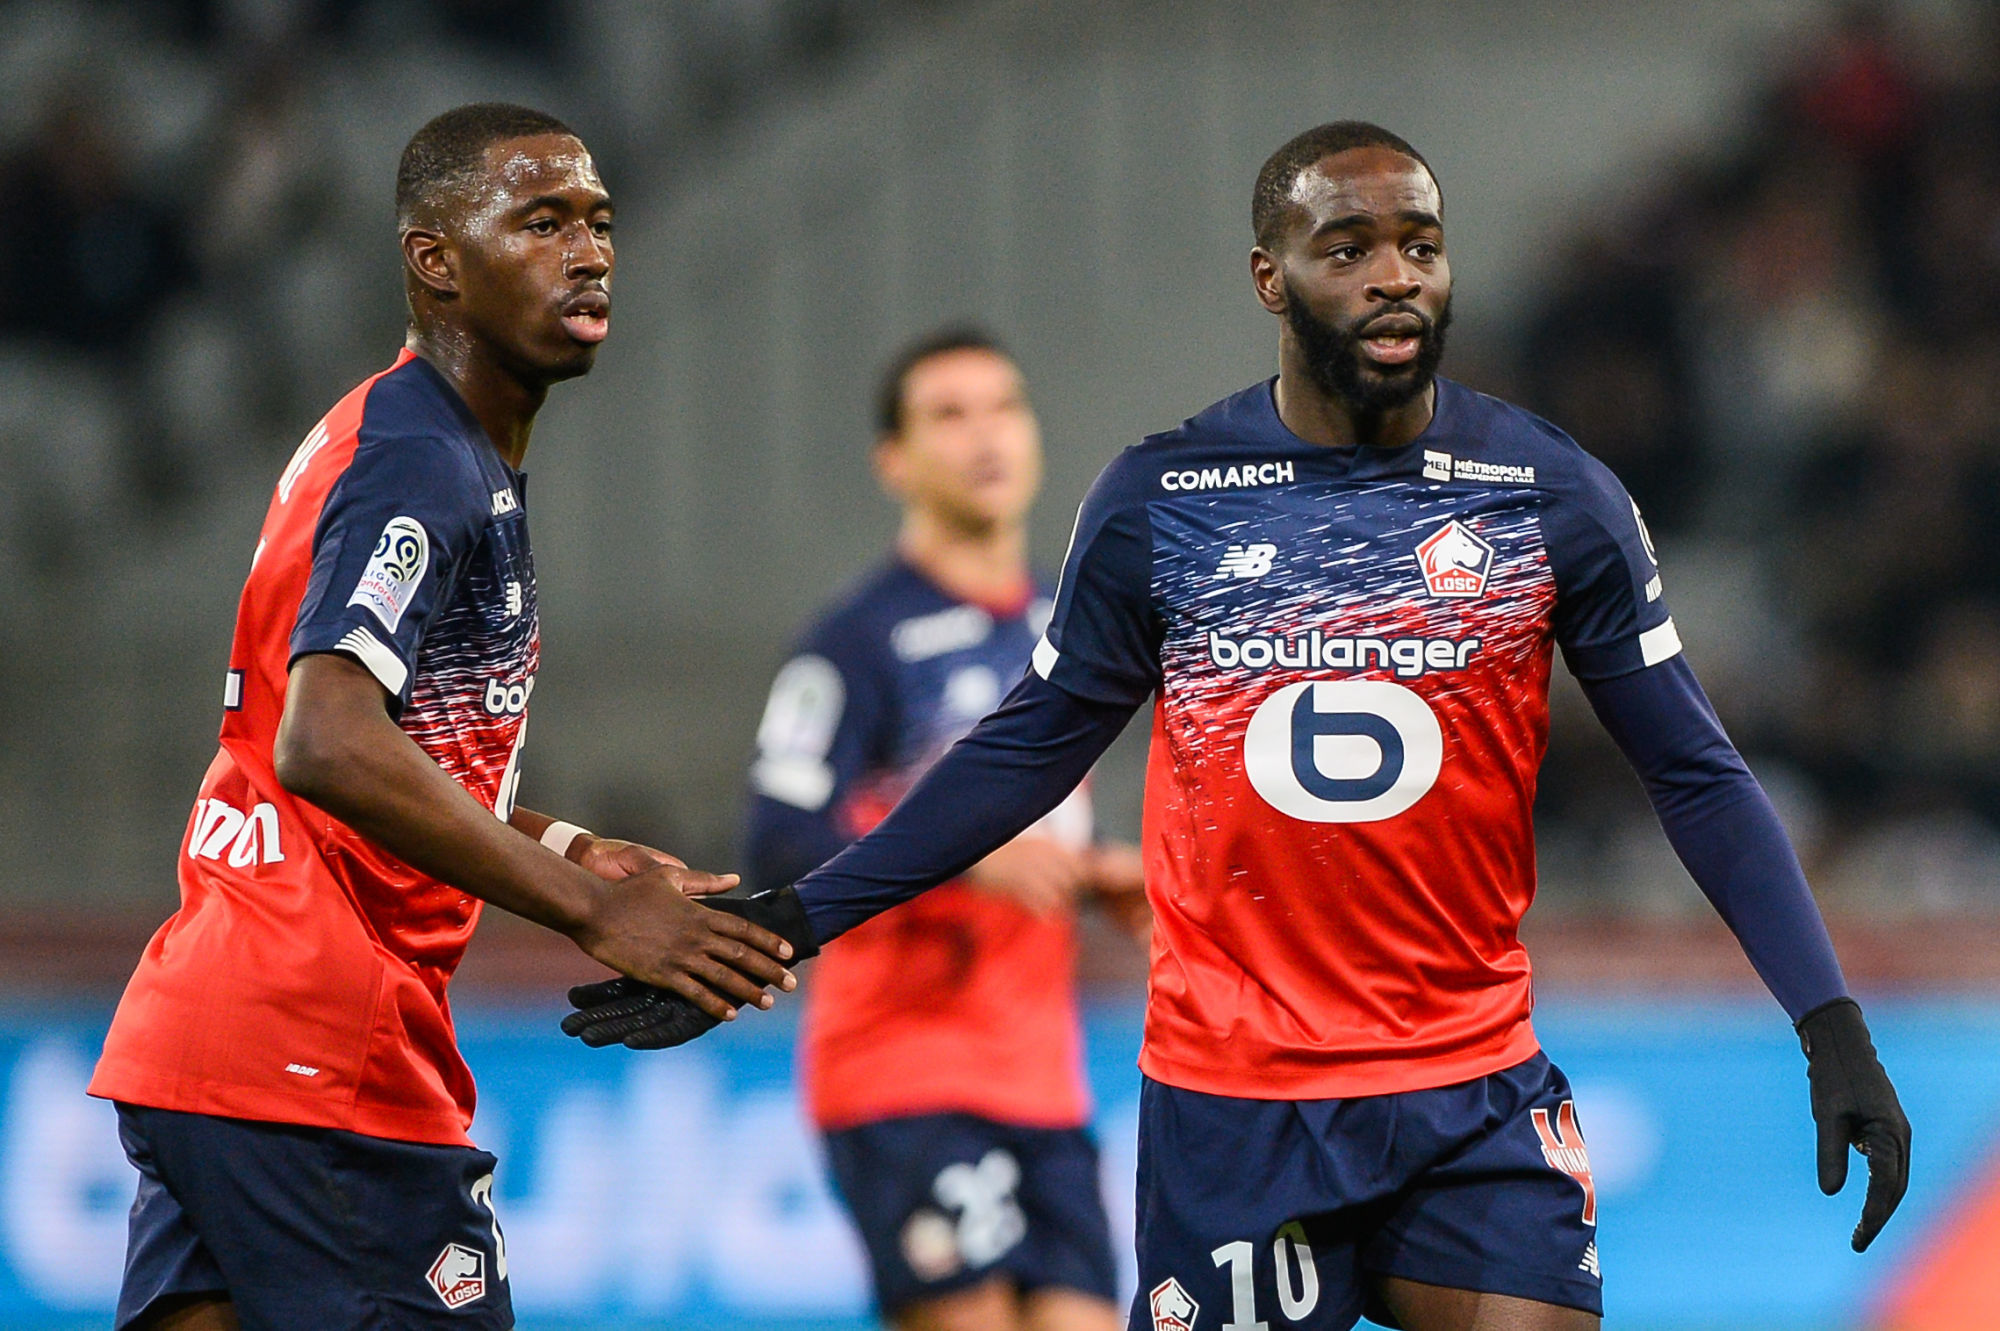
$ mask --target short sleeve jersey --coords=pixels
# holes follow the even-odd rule
[[[277,482],[241,597],[226,681],[219,750],[202,781],[179,856],[180,907],[151,940],[117,1010],[90,1091],[103,1097],[176,1110],[334,1128],[401,1140],[463,1145],[474,1109],[474,1085],[456,1045],[445,991],[481,911],[477,899],[414,870],[278,784],[272,754],[292,662],[309,653],[338,653],[354,659],[382,685],[397,723],[445,771],[502,820],[510,816],[528,700],[539,664],[539,636],[522,475],[506,465],[454,390],[430,364],[409,353],[349,394],[307,435]]]
[[[954,881],[856,928],[830,943],[815,965],[805,1000],[800,1057],[809,1113],[827,1131],[911,1113],[958,1112],[1029,1126],[1076,1127],[1089,1118],[1074,983],[1076,944],[1073,918],[1041,915],[962,882]],[[899,560],[872,576],[817,622],[775,680],[760,730],[751,781],[750,853],[753,866],[773,859],[767,844],[806,817],[825,821],[829,834],[816,842],[829,853],[876,825],[917,778],[1020,680],[1052,606],[1045,589],[1007,607],[970,604],[947,593]],[[1087,791],[1080,789],[1032,831],[1080,848],[1093,830]]]
[[[1442,379],[1431,425],[1405,448],[1321,448],[1293,436],[1277,415],[1270,381],[1243,391],[1118,457],[1082,504],[1051,623],[1033,658],[1038,674],[1079,697],[1134,705],[1157,693],[1145,806],[1145,869],[1156,922],[1142,1068],[1158,1081],[1207,1093],[1270,1099],[1338,1098],[1450,1085],[1507,1067],[1534,1053],[1530,964],[1516,929],[1535,892],[1532,803],[1545,742],[1552,647],[1581,679],[1614,677],[1665,660],[1680,650],[1643,520],[1612,474],[1546,421]]]

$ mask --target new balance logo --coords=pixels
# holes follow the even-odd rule
[[[283,861],[276,808],[268,802],[258,804],[247,814],[218,798],[203,798],[196,803],[187,853],[191,859],[223,860],[225,853],[230,867],[240,868]]]
[[[1263,543],[1247,545],[1232,545],[1228,546],[1216,570],[1217,576],[1239,579],[1253,579],[1263,577],[1271,571],[1277,550],[1274,544]]]
[[[1577,1268],[1595,1278],[1601,1279],[1601,1271],[1598,1252],[1595,1242],[1591,1241],[1587,1246],[1582,1259]]]
[[[520,615],[524,607],[524,595],[519,581],[509,579],[505,586],[505,614],[509,619]]]
[[[1543,1156],[1549,1167],[1570,1177],[1582,1187],[1584,1194],[1582,1222],[1593,1227],[1596,1223],[1596,1201],[1593,1176],[1584,1140],[1577,1123],[1573,1100],[1564,1100],[1559,1107],[1553,1125],[1549,1110],[1537,1107],[1531,1111],[1531,1120],[1541,1143]]]

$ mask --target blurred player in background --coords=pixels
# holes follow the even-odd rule
[[[669,988],[721,1020],[788,980],[782,941],[730,914],[699,908],[684,896],[731,885],[655,850],[597,836],[513,804],[540,645],[522,466],[535,416],[551,384],[587,373],[609,328],[612,206],[587,150],[557,119],[519,107],[483,103],[447,112],[420,129],[401,156],[395,195],[412,324],[397,362],[347,395],[310,433],[280,477],[250,565],[229,660],[220,750],[204,778],[179,860],[181,907],[151,941],[115,1015],[90,1091],[117,1101],[122,1141],[140,1176],[116,1326],[178,1328],[511,1327],[505,1247],[492,1209],[493,1159],[468,1141],[475,1087],[456,1045],[445,991],[486,900],[559,931],[604,965]]]
[[[1089,796],[1080,787],[1038,823],[917,903],[853,930],[819,960],[806,1001],[801,1052],[804,1089],[839,1189],[869,1251],[878,1303],[899,1331],[1098,1331],[1118,1325],[1113,1258],[1091,1138],[1074,983],[1077,902],[1093,893],[1144,910],[1136,849],[1093,845]],[[990,337],[956,329],[917,342],[889,367],[879,392],[875,473],[904,511],[893,558],[821,617],[775,680],[759,732],[749,831],[750,886],[788,886],[876,824],[923,770],[992,708],[1024,673],[1053,603],[1028,567],[1026,519],[1041,477],[1040,433],[1017,366]]]
[[[975,862],[1056,806],[1146,699],[1157,695],[1146,810],[1146,883],[1156,920],[1142,1067],[1134,1329],[1350,1328],[1363,1313],[1405,1331],[1586,1331],[1602,1312],[1594,1184],[1576,1103],[1531,1028],[1532,972],[1516,931],[1535,889],[1532,801],[1545,742],[1551,648],[1558,645],[1601,720],[1641,776],[1672,845],[1796,1026],[1805,1049],[1822,1189],[1839,1191],[1855,1144],[1870,1168],[1855,1250],[1872,1243],[1906,1187],[1911,1134],[1784,830],[1687,667],[1639,511],[1610,472],[1548,422],[1436,376],[1451,311],[1439,184],[1414,147],[1375,125],[1341,121],[1300,134],[1266,160],[1253,191],[1251,273],[1258,300],[1279,320],[1278,373],[1127,451],[1106,468],[1080,509],[1054,612],[1027,680],[940,761],[876,830],[796,885],[813,941],[824,943]],[[658,996],[657,1019],[682,1031],[680,999]]]

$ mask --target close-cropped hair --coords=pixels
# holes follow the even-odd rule
[[[1342,120],[1319,125],[1292,138],[1269,156],[1258,173],[1252,196],[1251,217],[1256,244],[1268,249],[1276,243],[1299,175],[1327,156],[1362,147],[1385,147],[1416,160],[1436,182],[1436,175],[1422,155],[1404,139],[1379,125],[1359,120]]]
[[[527,107],[505,103],[474,103],[457,107],[433,118],[418,130],[402,151],[396,180],[395,203],[399,231],[435,219],[438,203],[449,196],[467,191],[483,168],[485,151],[494,144],[521,137],[552,134],[573,135],[573,131],[556,117]]]

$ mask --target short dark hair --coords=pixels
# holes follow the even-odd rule
[[[959,351],[983,351],[1012,360],[1011,354],[995,336],[976,326],[958,325],[937,330],[909,344],[891,360],[881,376],[876,397],[876,425],[879,438],[900,434],[904,424],[906,379],[918,365],[935,357]]]
[[[1356,148],[1377,146],[1386,147],[1416,160],[1436,182],[1435,173],[1422,155],[1402,137],[1368,121],[1344,120],[1322,124],[1297,135],[1274,152],[1261,167],[1253,189],[1251,215],[1256,244],[1268,248],[1276,244],[1284,218],[1291,205],[1291,194],[1299,175],[1325,157]]]
[[[551,134],[574,135],[573,131],[558,118],[524,106],[505,103],[476,103],[458,106],[433,118],[414,134],[401,154],[396,180],[395,203],[399,231],[431,218],[442,196],[465,189],[482,168],[485,151],[493,144],[523,137]]]

